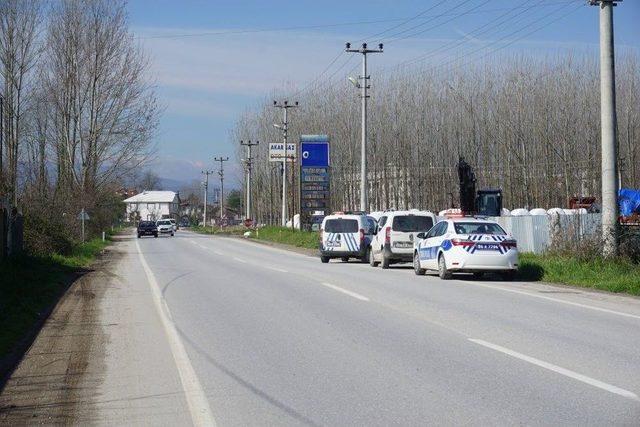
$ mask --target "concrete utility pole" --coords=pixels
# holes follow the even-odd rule
[[[220,168],[218,172],[220,179],[221,192],[220,199],[220,221],[222,226],[224,215],[224,171],[223,162],[230,160],[228,157],[224,158],[222,157],[214,157],[214,161],[220,162]]]
[[[600,7],[600,69],[601,91],[601,145],[602,219],[603,256],[612,256],[617,253],[618,245],[617,226],[618,216],[617,193],[617,151],[616,130],[617,126],[616,111],[615,76],[613,17],[613,7],[622,0],[589,0],[591,5]]]
[[[366,151],[367,135],[367,102],[368,96],[367,91],[370,87],[369,83],[370,77],[367,73],[367,54],[372,53],[383,53],[383,43],[378,44],[378,49],[368,49],[366,43],[362,44],[361,48],[357,49],[351,49],[351,43],[346,43],[346,52],[357,53],[361,53],[363,58],[362,67],[362,74],[359,78],[360,82],[350,76],[349,79],[357,88],[361,89],[362,109],[362,118],[361,122],[362,128],[361,132],[362,136],[361,147],[361,171],[360,194],[360,210],[367,212],[368,209],[367,165]]]
[[[205,180],[203,184],[204,190],[204,199],[203,220],[203,226],[206,227],[207,223],[206,221],[207,217],[207,203],[208,189],[209,175],[214,173],[213,172],[213,171],[206,170],[201,172],[205,176]]]
[[[282,165],[283,169],[282,204],[282,214],[281,223],[282,227],[286,227],[287,211],[287,192],[286,188],[287,176],[287,160],[288,156],[287,149],[287,142],[288,120],[287,112],[289,108],[295,108],[299,106],[297,101],[292,105],[289,104],[287,100],[280,103],[273,101],[273,107],[280,108],[283,110],[283,120],[282,125],[274,124],[275,127],[282,130],[284,145],[284,156]],[[293,224],[293,217],[292,219],[292,226]]]
[[[3,147],[4,125],[4,98],[0,93],[0,183],[4,184],[3,177]]]
[[[251,140],[245,142],[241,140],[240,144],[247,147],[247,157],[246,161],[247,171],[247,175],[246,206],[246,219],[251,219],[251,193],[252,171],[252,146],[255,146],[259,144],[259,141],[252,142]]]

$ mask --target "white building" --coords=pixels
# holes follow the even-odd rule
[[[179,197],[174,191],[144,191],[143,192],[124,200],[126,207],[125,221],[129,222],[139,220],[158,220],[162,218],[173,218],[178,219],[179,215]]]

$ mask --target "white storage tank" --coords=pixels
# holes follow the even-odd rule
[[[512,210],[511,213],[512,216],[529,216],[530,214],[528,210],[523,208],[519,208]]]
[[[535,208],[530,211],[530,215],[547,215],[547,211],[545,209],[539,208]]]

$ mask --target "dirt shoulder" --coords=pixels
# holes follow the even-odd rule
[[[77,405],[81,404],[79,383],[87,375],[91,374],[87,372],[88,358],[93,357],[92,366],[100,366],[100,361],[95,359],[96,353],[91,351],[92,348],[98,348],[104,344],[105,336],[99,321],[100,301],[112,278],[113,267],[122,256],[110,246],[104,252],[102,256],[91,265],[90,271],[76,280],[61,298],[20,363],[6,383],[0,395],[0,424],[18,425],[29,424],[69,424],[74,422],[73,417]],[[86,391],[82,389],[82,394],[86,396]]]

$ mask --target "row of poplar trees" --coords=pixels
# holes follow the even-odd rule
[[[442,69],[397,69],[389,73],[372,74],[369,107],[368,163],[369,211],[389,209],[427,209],[435,212],[458,204],[457,160],[462,156],[474,168],[479,188],[501,188],[506,208],[567,207],[568,199],[574,196],[594,196],[600,199],[600,149],[599,64],[595,53],[580,55],[569,54],[550,57],[507,56],[471,66]],[[331,197],[333,210],[359,209],[361,107],[358,93],[345,79],[331,84],[320,83],[296,95],[301,107],[290,110],[289,139],[295,142],[301,134],[328,134],[331,142]],[[268,98],[238,119],[234,132],[235,141],[251,139],[263,142],[254,150],[253,173],[253,216],[263,222],[277,223],[279,219],[281,178],[277,163],[268,162],[268,142],[282,141],[281,133],[271,124],[281,122],[280,110],[272,107],[272,99]],[[637,54],[630,50],[617,57],[617,89],[618,145],[621,182],[624,187],[640,188],[640,67]],[[290,193],[289,212],[298,212],[299,202],[296,193]],[[296,191],[300,168],[295,164],[289,187]],[[246,157],[243,147],[237,146],[237,156],[240,161]],[[274,91],[273,99],[282,99],[286,91]]]

